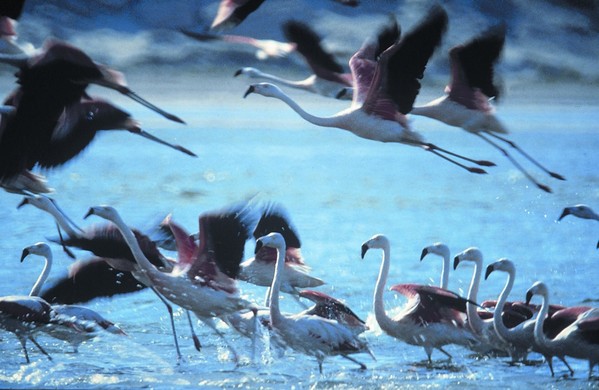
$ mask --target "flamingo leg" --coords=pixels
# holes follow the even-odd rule
[[[26,359],[26,363],[30,363],[30,361],[26,347],[26,339],[24,338],[19,337],[19,340],[21,344],[22,348],[23,351]]]
[[[567,180],[563,176],[557,173],[550,171],[533,158],[516,144],[512,141],[506,138],[492,132],[486,133],[506,143],[510,146],[516,150],[523,156],[546,173],[550,175],[550,176],[559,180]]]
[[[363,370],[367,369],[367,366],[364,364],[360,362],[354,358],[350,356],[346,355],[340,355],[340,356],[357,364],[361,367],[359,368]]]
[[[523,174],[526,178],[534,184],[540,189],[546,192],[550,193],[552,192],[551,188],[545,185],[540,183],[526,170],[503,148],[496,143],[491,140],[480,133],[474,133],[478,136],[497,149]]]
[[[177,355],[177,359],[178,363],[182,361],[183,358],[181,354],[178,342],[174,320],[172,306],[168,302],[154,287],[149,287],[158,297],[163,303],[166,307],[169,314],[172,331],[173,336]]]
[[[186,313],[188,320],[191,332],[194,345],[197,351],[201,351],[201,344],[198,337],[195,332],[194,330],[193,323],[191,317],[190,311],[186,309]]]
[[[60,243],[63,249],[63,250],[70,258],[75,259],[76,259],[76,257],[70,249],[65,245],[62,233],[62,231],[57,222],[56,225],[59,237]]]
[[[453,164],[458,166],[472,173],[481,174],[485,174],[488,173],[484,170],[480,168],[472,167],[467,166],[444,155],[439,151],[437,149],[431,148],[428,146],[422,145],[422,146],[425,150],[430,152],[437,156],[438,156],[452,163]]]
[[[32,336],[27,337],[32,341],[35,346],[45,355],[46,355],[49,360],[50,360],[51,362],[52,358],[42,347]]]
[[[449,360],[452,360],[453,358],[451,354],[450,354],[441,347],[437,347],[437,349],[447,356]]]

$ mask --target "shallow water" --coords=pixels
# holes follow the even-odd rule
[[[128,337],[105,335],[81,346],[77,355],[67,345],[43,336],[37,337],[55,359],[51,362],[30,347],[31,364],[26,365],[15,336],[2,333],[0,387],[195,387],[396,388],[499,387],[579,388],[597,386],[597,381],[587,381],[587,363],[571,360],[576,376],[564,379],[565,368],[556,362],[557,377],[551,379],[547,365],[509,366],[507,359],[475,359],[468,350],[452,346],[447,348],[454,357],[450,364],[435,352],[433,368],[424,365],[425,352],[380,333],[372,321],[372,294],[381,254],[373,250],[360,260],[360,245],[374,234],[383,233],[390,237],[392,262],[388,285],[405,282],[438,284],[441,263],[437,258],[418,261],[422,247],[443,240],[455,254],[469,246],[479,246],[485,255],[485,265],[503,256],[515,261],[518,273],[511,299],[521,299],[534,280],[543,280],[549,285],[552,302],[573,305],[597,299],[599,223],[568,217],[559,222],[555,221],[565,206],[583,202],[599,209],[599,99],[590,87],[579,93],[575,88],[562,97],[563,89],[552,86],[539,90],[515,90],[498,110],[516,142],[553,170],[567,177],[563,183],[529,168],[540,181],[553,187],[554,194],[546,194],[535,188],[500,154],[478,138],[424,118],[413,118],[413,126],[432,142],[458,152],[498,163],[483,176],[472,175],[414,147],[374,143],[334,129],[321,129],[305,123],[281,103],[254,94],[242,100],[247,81],[225,78],[211,87],[192,75],[179,77],[175,91],[165,83],[133,77],[129,83],[141,94],[185,119],[189,125],[172,124],[133,102],[102,92],[141,119],[145,129],[169,141],[183,144],[200,155],[196,160],[129,134],[102,134],[80,158],[46,175],[62,208],[82,225],[99,221],[81,221],[90,205],[112,204],[130,225],[142,228],[151,226],[169,212],[190,231],[196,229],[198,214],[256,195],[261,199],[281,202],[288,210],[302,238],[302,251],[314,274],[328,282],[321,290],[345,301],[374,327],[365,334],[378,360],[372,361],[368,355],[356,356],[369,367],[362,372],[354,364],[339,358],[327,358],[321,376],[313,359],[288,351],[282,358],[262,351],[254,364],[250,362],[250,341],[221,326],[245,363],[236,369],[221,341],[204,325],[195,326],[204,346],[201,354],[194,350],[184,314],[178,311],[176,322],[185,362],[177,366],[167,313],[150,291],[109,299],[98,299],[87,304],[127,330]],[[52,219],[31,207],[15,210],[21,198],[13,194],[0,193],[1,250],[4,260],[0,275],[0,295],[27,294],[42,265],[35,257],[19,263],[22,248],[55,235]],[[319,115],[333,114],[346,104],[294,91],[291,96]],[[450,288],[465,295],[473,268],[464,265],[450,274]],[[479,300],[495,298],[506,280],[499,272],[480,285]],[[64,274],[71,261],[54,245],[55,265],[51,279]],[[264,289],[240,282],[243,294],[259,303],[263,299]],[[386,292],[388,310],[403,304],[404,299]],[[283,309],[292,312],[301,310],[292,299],[283,298]],[[252,243],[247,244],[246,258],[251,256]]]

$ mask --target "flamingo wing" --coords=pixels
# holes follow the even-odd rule
[[[359,323],[364,325],[366,323],[361,319],[346,305],[342,302],[324,293],[312,290],[303,290],[299,292],[299,296],[313,301],[316,305],[307,311],[306,314],[315,315],[325,318],[337,320],[341,318],[354,318]]]
[[[52,310],[51,306],[46,301],[39,297],[19,296],[6,296],[0,298],[0,316],[5,316],[16,319],[23,322],[32,323],[49,323],[51,319],[50,314]]]
[[[440,44],[442,36],[447,27],[448,17],[444,9],[439,6],[434,6],[425,19],[398,42],[390,47],[381,54],[369,91],[363,106],[366,112],[379,116],[385,119],[394,120],[397,112],[405,115],[410,112],[421,87],[420,81],[423,77],[426,66],[436,47]]]
[[[578,329],[582,337],[588,342],[595,345],[599,345],[599,317],[595,316],[596,317],[587,318],[583,319],[578,322]]]
[[[339,82],[351,86],[346,79],[340,76],[344,71],[343,67],[338,63],[332,54],[324,50],[321,44],[321,39],[315,31],[306,24],[295,20],[289,20],[283,24],[283,31],[285,36],[288,41],[296,44],[296,49],[304,58],[311,69],[317,76],[330,81]]]
[[[487,100],[491,98],[498,99],[500,94],[499,89],[493,82],[494,74],[494,65],[497,61],[504,46],[506,29],[504,24],[491,28],[469,42],[455,47],[450,50],[451,73],[451,79],[447,89],[450,99],[472,109],[487,111],[491,109]]]
[[[196,261],[198,253],[198,247],[193,238],[182,226],[173,221],[170,215],[165,218],[166,219],[162,222],[171,229],[174,237],[178,255],[178,260],[175,266],[176,270],[175,273],[181,272],[185,272],[191,268],[192,264]]]
[[[370,38],[365,41],[361,48],[352,56],[349,62],[353,81],[354,93],[352,104],[354,106],[362,105],[367,96],[369,90],[371,86],[377,64],[380,54],[399,40],[400,34],[400,28],[394,16],[390,16],[388,22],[377,32],[376,39]]]

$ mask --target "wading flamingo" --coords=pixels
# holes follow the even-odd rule
[[[466,315],[466,300],[449,291],[431,286],[411,284],[404,284],[394,285],[390,289],[400,293],[407,297],[408,301],[404,309],[394,319],[388,316],[384,307],[383,294],[390,267],[390,243],[386,236],[379,234],[369,239],[362,246],[361,253],[362,259],[369,249],[382,249],[383,253],[379,275],[376,282],[373,303],[373,308],[377,322],[383,331],[389,335],[410,344],[423,347],[427,355],[428,363],[432,363],[431,355],[435,348],[451,359],[451,355],[442,348],[449,344],[456,344],[469,347],[479,343],[477,339],[467,327],[465,323]]]
[[[483,169],[467,166],[450,158],[446,154],[485,166],[493,166],[491,162],[473,160],[438,147],[424,141],[422,136],[410,128],[406,116],[410,111],[420,88],[420,82],[428,60],[439,43],[447,24],[447,13],[440,7],[434,7],[426,19],[399,41],[384,51],[377,60],[375,56],[378,46],[378,40],[370,40],[349,60],[355,85],[353,100],[350,108],[329,117],[317,117],[306,112],[277,86],[267,83],[251,84],[244,96],[254,93],[281,100],[300,115],[305,120],[315,125],[325,127],[333,127],[349,131],[362,138],[383,142],[394,142],[420,147],[457,165],[473,173],[486,173]]]
[[[62,326],[54,326],[41,328],[43,331],[55,338],[68,342],[73,348],[76,353],[80,344],[96,337],[101,330],[120,335],[125,335],[125,332],[118,326],[105,318],[97,312],[82,306],[68,305],[53,305],[52,308],[55,314],[59,319],[73,322],[74,327]],[[21,263],[28,255],[34,254],[45,258],[45,265],[40,275],[32,288],[29,295],[33,297],[39,296],[42,287],[50,273],[53,259],[50,247],[46,243],[40,242],[22,249]]]
[[[249,236],[249,229],[243,222],[245,215],[242,210],[234,210],[226,214],[225,218],[221,218],[217,215],[200,215],[199,247],[183,228],[170,221],[170,226],[176,238],[179,258],[171,273],[162,272],[146,258],[133,232],[122,219],[115,209],[109,206],[91,207],[86,216],[95,215],[113,222],[123,236],[143,274],[147,277],[152,286],[165,298],[187,310],[192,311],[200,320],[211,328],[225,343],[233,355],[234,362],[238,362],[237,353],[221,331],[217,329],[214,318],[223,317],[241,310],[256,310],[255,306],[240,296],[235,281],[220,270],[218,264],[238,265],[243,256],[243,247]],[[216,260],[220,256],[229,257],[222,261]]]
[[[448,280],[450,268],[450,251],[447,245],[440,242],[438,242],[424,248],[421,253],[420,259],[421,261],[429,254],[435,254],[439,256],[443,259],[443,262],[440,280],[440,288],[444,289],[448,289]]]
[[[279,308],[279,292],[281,284],[281,276],[285,271],[284,255],[286,251],[285,240],[280,233],[271,233],[258,239],[256,243],[256,251],[259,251],[264,245],[277,250],[277,256],[275,272],[272,282],[269,309],[272,328],[287,346],[297,351],[316,358],[318,363],[320,373],[322,373],[322,365],[326,356],[341,356],[359,365],[363,370],[367,367],[349,355],[364,352],[369,353],[374,358],[366,342],[359,338],[346,327],[335,321],[318,316],[301,313],[294,315],[283,315]]]
[[[494,109],[488,100],[499,97],[499,88],[493,83],[494,65],[499,57],[505,42],[505,26],[496,26],[470,41],[451,49],[449,55],[451,63],[451,80],[446,89],[447,94],[424,105],[413,107],[411,114],[426,116],[463,129],[478,136],[497,149],[510,160],[513,165],[523,173],[525,177],[543,191],[552,192],[549,187],[536,181],[507,151],[487,136],[490,136],[506,143],[520,153],[527,159],[554,178],[561,180],[565,180],[563,176],[548,170],[502,134],[507,134],[508,130],[495,115]]]
[[[572,376],[574,372],[565,361],[565,356],[586,360],[589,362],[589,380],[592,375],[593,367],[599,363],[599,309],[593,309],[585,311],[578,315],[575,321],[561,331],[551,339],[545,335],[543,329],[545,321],[549,311],[549,294],[547,286],[541,282],[535,282],[531,288],[527,291],[526,300],[529,303],[534,295],[540,295],[542,299],[542,304],[541,309],[537,315],[537,319],[534,329],[534,336],[535,340],[540,346],[548,351],[549,356],[556,356],[566,364]],[[553,377],[554,374],[551,358],[547,360]]]

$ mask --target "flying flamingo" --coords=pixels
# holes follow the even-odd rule
[[[235,27],[245,20],[246,17],[257,9],[265,0],[221,0],[217,13],[210,28],[214,30],[229,29]]]
[[[78,260],[70,267],[68,276],[61,279],[41,294],[42,297],[52,303],[72,304],[85,302],[98,297],[108,297],[120,294],[136,292],[148,287],[152,290],[166,307],[168,312],[178,360],[182,360],[173,314],[172,306],[151,284],[147,277],[138,267],[131,251],[120,233],[113,225],[92,226],[82,230],[61,210],[53,199],[37,195],[25,197],[18,208],[28,203],[53,216],[59,228],[64,230],[68,237],[60,237],[60,243],[70,257],[75,257],[66,247],[74,247],[91,252],[97,257],[87,260]],[[165,257],[158,250],[155,243],[135,228],[134,233],[146,257],[157,267],[166,273],[172,271],[174,260]],[[190,314],[186,311],[195,348],[199,351],[201,347],[200,342],[194,331]]]
[[[447,245],[440,242],[438,242],[424,248],[421,253],[420,259],[421,261],[429,254],[435,254],[443,258],[443,263],[440,280],[440,288],[444,289],[448,289],[448,280],[450,268],[450,251]]]
[[[105,318],[98,313],[82,306],[68,305],[55,305],[51,307],[57,317],[69,321],[73,321],[74,327],[61,326],[55,327],[45,327],[41,330],[56,338],[66,341],[73,347],[76,353],[80,344],[97,336],[98,332],[102,329],[110,333],[121,335],[125,335],[125,333],[121,328]],[[46,243],[40,242],[23,249],[21,260],[22,262],[28,255],[33,254],[44,257],[45,261],[45,265],[40,275],[34,285],[29,295],[33,297],[39,296],[40,291],[50,272],[53,259],[51,249]]]
[[[229,43],[249,45],[257,48],[256,57],[261,60],[267,59],[270,57],[276,57],[278,58],[285,57],[296,49],[296,45],[292,43],[284,42],[268,39],[259,39],[246,36],[227,34],[212,34],[204,32],[196,32],[182,29],[181,32],[187,36],[202,42],[213,41],[221,41]]]
[[[565,216],[570,215],[583,219],[591,219],[599,221],[599,214],[595,213],[588,205],[580,204],[574,206],[570,206],[563,209],[562,213],[558,219],[560,222]],[[596,248],[599,248],[599,242],[598,240]]]
[[[288,214],[281,204],[269,203],[265,208],[259,221],[254,229],[253,236],[257,239],[271,232],[277,232],[283,235],[286,242],[285,265],[285,271],[281,276],[281,291],[291,294],[297,299],[298,288],[311,288],[323,285],[324,281],[309,274],[310,268],[305,264],[300,250],[301,244],[297,230],[293,227]],[[270,287],[275,270],[276,256],[276,250],[269,247],[263,247],[253,257],[240,264],[240,270],[236,278],[256,285]],[[266,296],[265,306],[269,302],[270,288]]]
[[[361,254],[363,259],[369,249],[382,249],[383,253],[379,275],[375,287],[373,308],[377,322],[384,332],[411,345],[422,346],[425,350],[430,365],[432,361],[431,356],[434,349],[439,350],[451,359],[451,355],[442,348],[449,344],[456,344],[469,347],[479,343],[477,339],[467,327],[465,323],[466,301],[453,293],[436,287],[412,284],[400,284],[392,286],[391,290],[401,293],[408,298],[408,302],[403,310],[395,318],[390,318],[387,314],[384,307],[383,294],[390,267],[390,243],[386,236],[379,234],[369,239],[362,245]]]
[[[286,251],[285,238],[280,234],[275,232],[259,238],[256,243],[256,252],[264,246],[276,249],[277,253],[276,267],[274,277],[272,281],[269,307],[271,324],[278,336],[282,338],[287,346],[297,351],[316,358],[318,363],[320,373],[322,373],[322,365],[326,356],[341,356],[359,365],[363,370],[367,367],[349,355],[356,353],[366,352],[373,356],[366,342],[362,340],[346,327],[335,321],[318,316],[301,313],[294,315],[285,315],[280,312],[279,303],[279,293],[281,285],[281,275],[285,272],[284,261]]]
[[[549,309],[549,294],[547,286],[541,282],[535,282],[527,292],[525,301],[529,302],[534,295],[540,295],[542,299],[542,304],[541,309],[537,315],[537,319],[534,329],[534,337],[536,342],[541,346],[548,351],[549,356],[556,356],[565,363],[565,356],[570,356],[577,359],[587,360],[589,363],[589,379],[591,378],[593,367],[599,363],[599,309],[593,309],[584,311],[577,316],[576,320],[552,338],[548,338],[543,331],[544,324],[548,315]],[[547,360],[553,377],[554,374],[551,358]],[[566,363],[572,376],[574,372]]]
[[[95,215],[113,222],[123,236],[143,274],[147,277],[150,283],[163,297],[187,310],[191,311],[203,322],[222,338],[231,352],[236,363],[238,359],[235,349],[230,345],[221,331],[216,328],[214,317],[223,317],[240,310],[255,310],[255,306],[241,297],[234,280],[221,270],[217,264],[223,264],[227,267],[235,267],[235,263],[239,264],[243,254],[243,247],[249,235],[243,220],[249,216],[242,210],[233,210],[223,218],[213,214],[200,216],[199,247],[183,228],[171,221],[169,222],[177,241],[179,260],[170,273],[161,272],[144,254],[133,232],[122,219],[115,209],[109,206],[99,206],[90,208],[86,216]],[[221,261],[217,260],[219,256],[227,256]]]
[[[526,178],[543,191],[552,192],[549,187],[536,181],[505,149],[488,137],[492,137],[506,143],[519,152],[527,159],[554,178],[561,180],[565,180],[563,176],[548,170],[520,148],[514,143],[501,134],[507,134],[508,130],[495,115],[490,99],[499,97],[499,90],[493,81],[494,65],[499,57],[505,42],[505,26],[497,26],[486,31],[469,42],[455,47],[451,49],[449,55],[451,63],[451,80],[446,89],[447,94],[424,105],[413,107],[411,114],[425,116],[433,118],[452,126],[460,127],[469,132],[478,136],[497,149],[510,160],[513,165],[524,174]]]
[[[291,42],[313,72],[314,73],[305,79],[297,81],[285,79],[271,74],[265,73],[253,67],[245,67],[238,70],[234,76],[244,75],[253,78],[265,79],[276,83],[329,97],[337,97],[341,88],[351,88],[353,84],[351,74],[344,72],[343,68],[335,59],[333,55],[325,50],[320,43],[321,39],[316,32],[311,29],[307,24],[293,20],[289,20],[283,26],[283,30],[288,41]]]
[[[429,58],[440,41],[447,24],[447,13],[440,7],[435,7],[424,21],[399,41],[384,51],[377,60],[376,55],[378,42],[369,41],[351,58],[350,63],[355,86],[352,107],[330,117],[316,117],[306,112],[277,86],[267,83],[251,84],[244,96],[254,93],[281,100],[307,121],[317,126],[334,127],[349,131],[360,137],[381,142],[395,142],[420,147],[457,165],[473,173],[486,173],[482,168],[469,167],[448,157],[444,153],[484,166],[492,166],[492,162],[472,160],[440,148],[424,141],[422,136],[411,129],[405,115],[411,110],[420,86],[419,80],[422,76]]]

